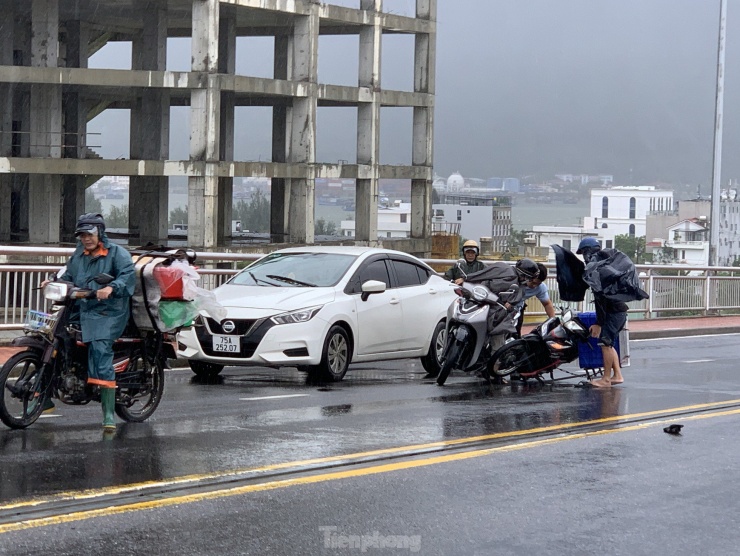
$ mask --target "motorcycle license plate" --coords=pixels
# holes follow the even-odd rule
[[[227,335],[213,335],[213,352],[237,353],[240,352],[240,341],[239,336]]]

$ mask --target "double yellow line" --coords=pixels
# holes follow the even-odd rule
[[[63,494],[53,497],[0,506],[0,513],[24,507],[42,506],[50,502],[69,500],[80,501],[159,487],[171,486],[245,474],[256,474],[288,469],[304,470],[314,465],[342,462],[357,463],[364,459],[382,456],[399,455],[420,456],[414,459],[342,471],[335,471],[302,477],[268,481],[260,483],[121,505],[97,509],[73,512],[55,516],[26,520],[0,525],[0,534],[27,529],[55,525],[136,511],[155,509],[171,506],[296,486],[398,471],[475,458],[488,455],[532,448],[585,437],[637,430],[674,421],[679,418],[671,414],[701,411],[712,412],[680,416],[682,421],[687,421],[740,414],[740,408],[711,411],[739,404],[740,399],[694,405],[565,424],[423,444],[392,448],[331,457],[276,464],[263,467],[217,474],[187,476],[164,482],[148,482],[97,490]],[[453,453],[425,457],[417,452],[447,448],[473,443],[562,431],[579,427],[645,419],[660,416],[664,419],[589,432],[577,432],[561,436],[488,448],[474,449]]]

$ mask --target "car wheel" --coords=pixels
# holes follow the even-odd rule
[[[349,337],[345,329],[340,326],[336,325],[331,327],[324,343],[321,361],[319,365],[312,367],[309,371],[309,377],[316,380],[324,380],[334,382],[342,381],[347,371],[351,358]]]
[[[424,369],[427,373],[427,377],[436,377],[439,373],[446,343],[446,325],[444,321],[440,321],[435,328],[429,348],[428,352],[425,356],[421,357],[421,363]]]
[[[188,362],[191,369],[196,376],[201,379],[210,379],[214,378],[220,374],[224,367],[223,365],[199,361],[194,361],[192,360]]]

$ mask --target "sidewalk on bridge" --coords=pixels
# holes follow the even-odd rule
[[[630,339],[642,339],[665,338],[685,336],[731,333],[740,333],[740,315],[733,315],[729,316],[696,317],[674,318],[667,318],[644,320],[629,320],[628,326]],[[0,364],[21,349],[9,346],[12,337],[23,334],[4,332],[0,340]],[[534,325],[524,325],[522,332],[526,333],[532,329]]]
[[[693,317],[648,319],[629,319],[628,326],[630,339],[644,339],[665,338],[695,335],[703,335],[727,333],[740,333],[740,315],[731,315],[729,316]],[[523,334],[530,331],[534,325],[525,325],[522,330]]]

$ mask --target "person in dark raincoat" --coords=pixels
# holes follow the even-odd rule
[[[556,248],[556,258],[558,262],[558,272],[574,276],[581,272],[582,285],[569,287],[569,292],[585,290],[590,287],[594,296],[594,302],[596,310],[596,323],[590,327],[591,336],[599,339],[603,357],[604,373],[603,378],[589,382],[594,387],[610,387],[615,384],[620,384],[624,381],[619,360],[619,356],[614,347],[615,340],[626,324],[628,307],[625,302],[645,299],[649,296],[640,286],[633,262],[625,254],[616,249],[601,249],[600,243],[594,237],[586,237],[580,243],[576,253],[582,255],[586,264],[579,269],[572,261],[561,268],[562,247],[560,253]]]
[[[78,242],[77,248],[67,263],[66,270],[59,279],[72,282],[78,287],[96,290],[96,299],[77,300],[83,341],[88,347],[88,383],[100,387],[104,428],[115,428],[114,416],[116,380],[113,365],[113,344],[122,334],[130,318],[130,299],[135,289],[135,267],[131,256],[125,248],[111,242],[105,233],[105,222],[101,214],[87,213],[79,217],[75,232]],[[93,278],[102,272],[115,277],[112,282],[104,286],[95,282]]]
[[[477,259],[479,252],[479,248],[477,242],[473,240],[467,240],[463,245],[462,252],[463,250],[464,261],[460,261],[445,272],[444,276],[447,280],[451,280],[458,284],[462,283],[467,275],[483,270],[485,266],[483,262]]]
[[[522,259],[514,265],[502,262],[495,262],[487,266],[482,270],[468,276],[466,280],[470,282],[481,283],[499,297],[500,307],[493,306],[489,307],[488,326],[488,331],[492,353],[499,349],[505,342],[507,336],[517,334],[516,321],[512,318],[514,310],[523,299],[525,283],[538,275],[539,270],[535,262],[529,259]],[[506,380],[496,376],[492,382],[507,384]]]

